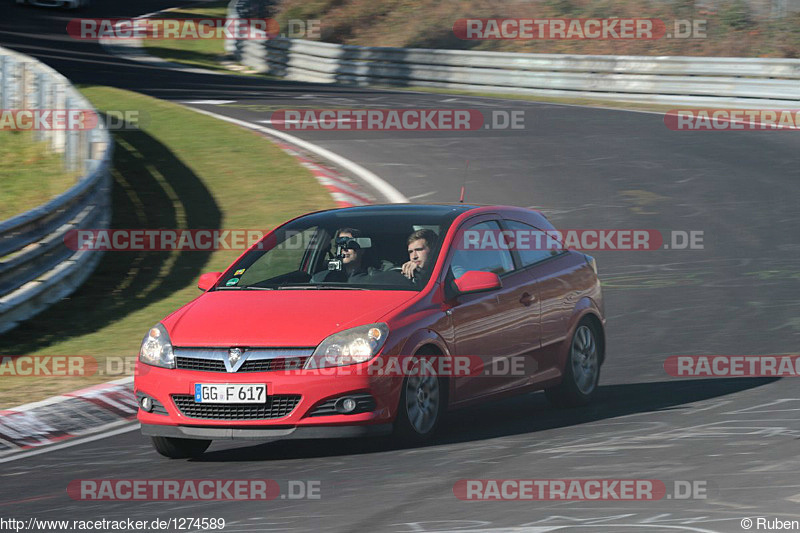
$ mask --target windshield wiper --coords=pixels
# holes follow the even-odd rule
[[[357,287],[342,286],[328,285],[287,285],[283,286],[277,286],[278,289],[284,290],[324,290],[328,289],[337,290],[366,290],[368,289]]]
[[[274,287],[270,287],[248,286],[222,286],[215,289],[216,290],[274,290]]]
[[[321,285],[318,287],[322,289],[345,290],[369,290],[369,289],[361,287],[342,286],[338,285]]]
[[[369,289],[358,287],[339,286],[327,285],[286,285],[258,286],[253,285],[251,286],[224,286],[218,287],[214,290],[328,290],[367,290]]]

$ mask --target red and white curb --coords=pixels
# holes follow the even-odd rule
[[[0,411],[0,462],[7,457],[36,448],[54,444],[77,437],[104,432],[129,424],[135,419],[138,407],[132,388],[133,378],[127,377],[17,407]]]
[[[374,198],[359,189],[358,185],[351,180],[326,167],[314,162],[291,145],[278,141],[272,141],[285,152],[299,161],[301,165],[308,169],[322,186],[327,189],[331,196],[337,203],[337,207],[349,207],[370,204],[374,203]]]

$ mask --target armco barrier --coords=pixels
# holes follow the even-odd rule
[[[73,187],[45,204],[0,223],[0,333],[7,331],[75,290],[93,271],[102,256],[99,252],[73,251],[64,245],[63,237],[71,228],[107,228],[111,218],[110,177],[113,141],[100,120],[98,126],[89,130],[41,130],[33,132],[37,139],[47,141],[51,150],[63,154],[65,169],[82,171],[82,175]],[[30,57],[0,47],[0,100],[3,109],[93,109],[88,101],[58,72]]]
[[[800,104],[800,59],[565,55],[352,46],[282,38],[266,41],[236,41],[228,49],[242,63],[260,71],[298,81],[363,85],[384,85],[446,88],[486,92],[644,102],[672,105],[711,105],[755,108],[796,107]],[[229,6],[229,17],[255,16],[262,3],[249,0],[233,0]]]

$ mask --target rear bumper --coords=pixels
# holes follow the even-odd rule
[[[354,426],[320,426],[281,428],[224,428],[181,426],[173,426],[149,424],[141,424],[142,434],[148,436],[172,437],[177,438],[213,440],[258,440],[262,441],[290,439],[348,438],[379,436],[390,434],[392,430],[392,424],[385,424]]]

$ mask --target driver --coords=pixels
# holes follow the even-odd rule
[[[369,275],[371,269],[364,262],[365,249],[351,249],[347,248],[342,250],[342,270],[325,270],[318,272],[312,276],[312,282],[346,282],[357,281],[357,278]],[[363,235],[360,230],[352,228],[339,228],[336,233],[336,239],[343,237],[350,238],[359,238]]]
[[[401,270],[404,276],[416,283],[428,276],[430,268],[434,265],[428,264],[432,249],[436,244],[438,237],[436,233],[429,229],[422,229],[412,233],[407,240],[409,261],[402,265]]]

